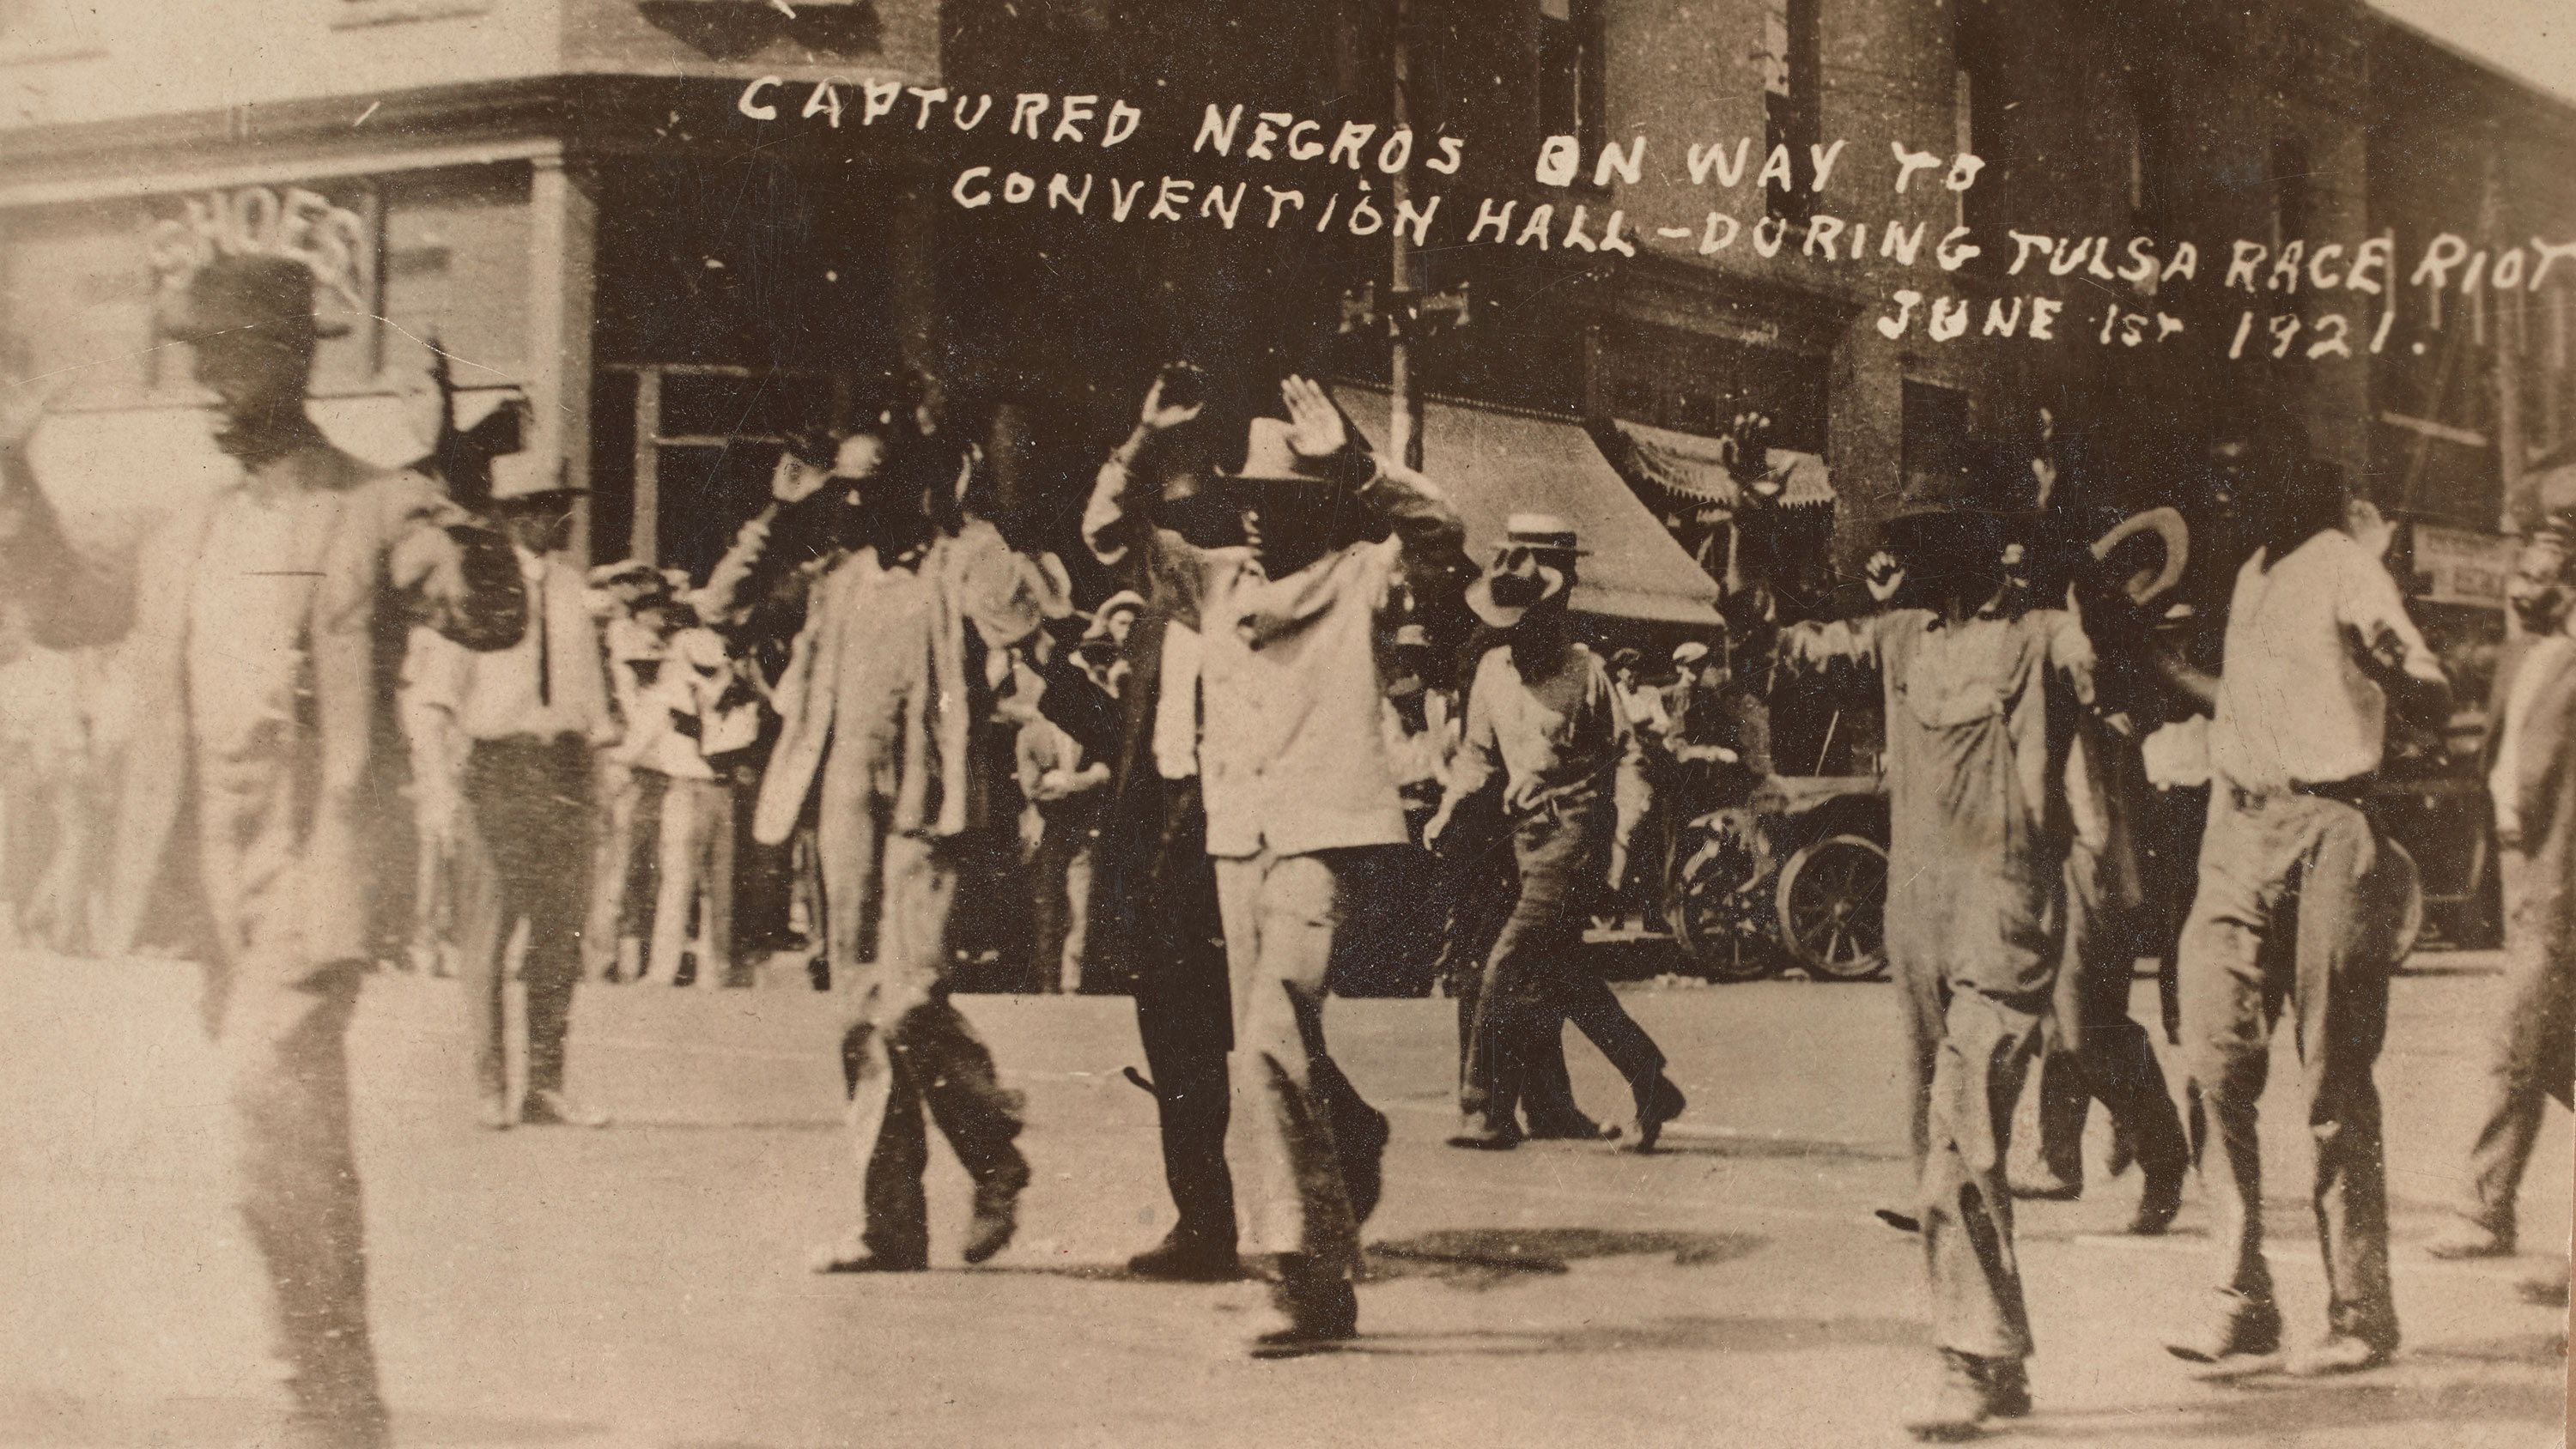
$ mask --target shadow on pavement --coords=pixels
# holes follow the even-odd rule
[[[1831,1348],[1920,1346],[1925,1327],[1916,1320],[1869,1317],[1838,1319],[1731,1318],[1693,1316],[1615,1325],[1591,1323],[1522,1331],[1482,1329],[1453,1333],[1369,1334],[1342,1351],[1365,1356],[1414,1357],[1489,1356],[1510,1357],[1619,1352],[1695,1352],[1740,1353],[1800,1352]]]
[[[2320,1382],[2263,1375],[2212,1383],[2213,1397],[2200,1405],[2153,1404],[2092,1411],[2050,1423],[2043,1395],[2039,1416],[2016,1428],[2017,1437],[2094,1440],[2101,1432],[2098,1417],[2152,1416],[2157,1438],[2202,1438],[2255,1443],[2332,1442],[2338,1429],[2380,1429],[2409,1422],[2452,1426],[2444,1435],[2421,1442],[2462,1442],[2460,1431],[2471,1423],[2528,1423],[2543,1431],[2556,1429],[2565,1411],[2558,1386],[2546,1383],[2486,1382],[2421,1385],[2362,1378]]]
[[[1763,1160],[1821,1158],[1858,1161],[1899,1161],[1908,1156],[1901,1147],[1865,1145],[1830,1140],[1756,1137],[1709,1137],[1676,1134],[1669,1128],[1658,1142],[1652,1157],[1709,1157]]]
[[[1584,1259],[1669,1254],[1675,1267],[1704,1267],[1744,1257],[1761,1247],[1766,1239],[1747,1234],[1664,1231],[1628,1231],[1575,1227],[1442,1229],[1367,1247],[1369,1281],[1425,1277],[1467,1288],[1487,1288],[1520,1276],[1563,1274],[1570,1262]]]

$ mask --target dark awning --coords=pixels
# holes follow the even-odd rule
[[[1719,590],[1622,481],[1578,422],[1437,401],[1423,406],[1424,472],[1447,492],[1466,519],[1470,553],[1480,563],[1490,560],[1504,536],[1506,517],[1513,512],[1549,512],[1571,520],[1589,554],[1571,603],[1576,610],[1598,615],[1669,623],[1714,624]],[[1385,450],[1390,400],[1383,390],[1342,385],[1335,395],[1375,448]]]
[[[1732,508],[1739,506],[1741,489],[1722,459],[1718,440],[1618,419],[1616,428],[1629,447],[1627,463],[1643,480],[1679,501]],[[1825,463],[1815,454],[1773,448],[1766,454],[1770,472],[1783,483],[1777,503],[1786,506],[1829,504],[1836,500]]]

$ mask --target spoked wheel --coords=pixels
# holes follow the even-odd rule
[[[1887,854],[1873,842],[1855,835],[1835,835],[1800,850],[1782,872],[1777,894],[1782,944],[1809,973],[1821,979],[1860,981],[1881,975],[1886,965],[1883,915],[1887,890]]]
[[[1781,965],[1769,920],[1764,888],[1765,859],[1760,852],[1733,831],[1721,828],[1687,862],[1674,891],[1669,913],[1679,939],[1698,973],[1718,983],[1756,980],[1777,971]]]

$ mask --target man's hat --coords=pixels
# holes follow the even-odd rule
[[[1108,620],[1110,615],[1123,609],[1141,614],[1146,601],[1134,590],[1121,590],[1108,598],[1093,612],[1091,624],[1085,634],[1085,638],[1099,638],[1108,635]]]
[[[1431,646],[1428,633],[1423,625],[1416,623],[1400,625],[1393,635],[1391,645],[1395,648],[1416,648],[1427,649]]]
[[[1685,642],[1674,649],[1672,653],[1672,661],[1677,665],[1685,667],[1696,664],[1710,655],[1711,651],[1707,644],[1695,640]]]
[[[1323,460],[1303,460],[1290,445],[1292,430],[1287,420],[1257,416],[1250,421],[1245,464],[1231,476],[1238,481],[1267,482],[1330,483],[1335,477]]]
[[[1592,551],[1579,547],[1579,536],[1572,523],[1558,515],[1539,513],[1514,513],[1507,516],[1503,549],[1521,548],[1577,556],[1587,555]]]
[[[265,255],[221,255],[199,268],[182,288],[164,291],[156,307],[161,333],[173,340],[196,345],[218,335],[248,333],[309,349],[315,339],[346,335],[346,324],[320,322],[314,315],[315,278],[308,266],[289,258]]]
[[[2118,585],[2135,606],[2144,608],[2170,591],[2181,581],[2189,558],[2188,527],[2179,511],[2165,506],[2131,516],[2090,545],[2090,554],[2100,564],[2108,566],[2113,554],[2132,539],[2152,535],[2160,540],[2160,562],[2154,570],[2139,569],[2125,576]]]

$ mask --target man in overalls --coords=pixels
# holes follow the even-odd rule
[[[1907,1032],[1909,1123],[1919,1178],[1919,1216],[1944,1376],[1935,1396],[1904,1422],[1920,1440],[1965,1439],[1988,1417],[2019,1417],[2030,1412],[2025,1361],[2033,1349],[2014,1249],[2012,1199],[2004,1176],[2013,1105],[2041,1049],[2041,1032],[2063,950],[2063,871],[2071,837],[2062,789],[2074,714],[2091,703],[2092,647],[2070,614],[2056,610],[2007,611],[2003,512],[1990,501],[2005,479],[1931,475],[1887,524],[1889,549],[1869,561],[1869,591],[1884,604],[1912,580],[1921,604],[1851,621],[1791,627],[1778,645],[1784,666],[1871,675],[1883,693],[1891,825],[1886,939]]]

